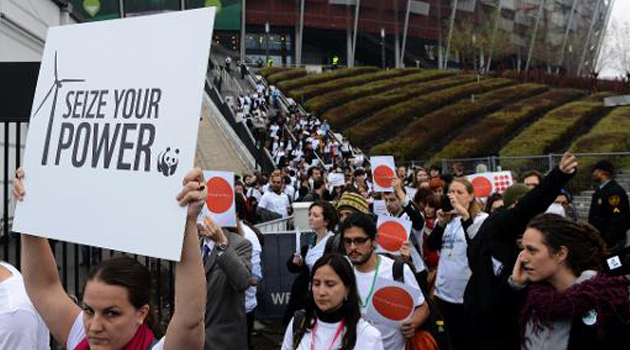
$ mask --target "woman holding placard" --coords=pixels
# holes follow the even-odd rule
[[[22,234],[22,270],[27,292],[36,309],[44,320],[55,340],[69,350],[154,350],[201,349],[204,342],[204,318],[206,287],[204,271],[199,250],[197,235],[197,218],[207,197],[201,169],[194,169],[185,176],[182,190],[177,197],[180,206],[188,206],[181,259],[176,268],[175,291],[175,310],[164,337],[158,340],[154,336],[158,332],[157,321],[151,308],[150,297],[152,293],[150,272],[136,260],[126,257],[119,257],[107,260],[92,269],[87,278],[80,306],[75,304],[63,289],[59,279],[56,262],[46,239]],[[19,168],[14,181],[13,194],[17,200],[23,200],[25,193],[22,181],[25,172]]]
[[[463,319],[464,315],[463,302],[463,297],[466,286],[471,274],[468,264],[466,252],[469,241],[473,238],[488,215],[482,211],[479,204],[475,199],[474,189],[471,183],[463,178],[456,178],[449,186],[448,197],[453,209],[447,212],[442,209],[437,211],[438,222],[428,240],[428,249],[440,251],[434,294],[445,319],[447,330],[455,350],[463,349],[465,340]]]
[[[332,349],[349,350],[383,350],[383,346],[380,332],[361,318],[356,281],[353,269],[349,261],[343,256],[336,254],[328,254],[321,258],[314,264],[311,274],[311,290],[308,297],[305,311],[297,311],[289,324],[285,333],[282,350],[328,350]]]

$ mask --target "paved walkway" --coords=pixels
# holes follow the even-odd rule
[[[252,170],[246,159],[237,150],[235,142],[232,135],[219,124],[221,122],[216,118],[224,118],[219,113],[217,109],[210,105],[212,103],[208,97],[204,96],[202,111],[202,118],[199,129],[196,155],[198,164],[202,169],[212,169],[230,171],[240,174],[251,172]],[[229,124],[224,125],[229,128]]]

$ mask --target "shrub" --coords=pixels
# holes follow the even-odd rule
[[[377,68],[373,67],[361,67],[357,68],[347,68],[334,70],[319,74],[310,74],[290,81],[286,81],[276,86],[285,93],[287,93],[294,89],[304,87],[310,85],[318,84],[337,79],[345,77],[354,76],[371,72],[377,71]]]
[[[605,112],[602,102],[594,102],[585,100],[570,103],[549,112],[540,119],[525,129],[508,143],[500,152],[501,156],[537,155],[552,152],[565,141],[575,134],[575,129],[581,127],[588,119],[597,118]]]
[[[364,147],[387,138],[392,135],[414,119],[448,104],[471,95],[485,92],[513,84],[512,80],[502,78],[498,78],[458,86],[420,96],[404,102],[383,109],[363,120],[353,127],[348,133],[348,138],[355,146]]]
[[[289,92],[290,96],[295,99],[301,99],[306,100],[325,93],[334,92],[349,87],[356,86],[386,79],[393,78],[419,71],[418,69],[390,69],[392,70],[381,71],[338,79],[319,84],[307,86],[302,88],[297,88]]]
[[[458,75],[453,77],[428,82],[412,86],[408,85],[386,92],[357,99],[332,109],[325,113],[322,118],[327,120],[333,128],[344,128],[358,120],[362,119],[368,115],[388,106],[395,104],[420,95],[439,90],[470,82],[475,80],[474,76],[468,75]]]
[[[397,158],[406,159],[415,159],[419,156],[425,155],[443,138],[458,128],[462,124],[481,115],[487,114],[499,109],[504,105],[527,96],[536,95],[548,89],[546,85],[532,84],[524,84],[493,90],[477,97],[474,102],[463,100],[449,106],[445,107],[421,117],[409,125],[395,137],[384,143],[383,147],[396,150]]]
[[[428,70],[417,73],[382,81],[377,81],[369,84],[347,88],[338,91],[334,91],[317,96],[307,101],[303,106],[313,113],[319,115],[328,110],[334,107],[365,96],[372,95],[403,86],[442,78],[454,75],[456,72],[437,70]]]
[[[475,157],[494,153],[498,151],[498,147],[506,142],[505,137],[511,134],[522,126],[541,116],[548,111],[570,101],[574,100],[584,95],[585,91],[573,89],[555,89],[540,95],[523,100],[489,115],[459,135],[434,156],[434,161],[441,159]]]
[[[270,75],[283,71],[290,69],[292,68],[278,67],[265,67],[267,68],[263,68],[258,71],[258,74],[266,78]]]
[[[587,133],[578,138],[568,150],[573,153],[601,153],[624,152],[630,149],[630,107],[618,107],[601,120]],[[588,157],[584,156],[578,156],[579,165],[578,171],[574,178],[569,185],[571,191],[578,192],[589,188],[591,181],[592,166],[602,157],[592,156]],[[607,157],[613,163],[617,169],[627,168],[630,166],[629,157],[625,156]]]
[[[271,84],[277,84],[280,82],[287,80],[292,80],[298,78],[303,77],[308,74],[305,69],[299,68],[291,68],[269,75],[266,80]]]

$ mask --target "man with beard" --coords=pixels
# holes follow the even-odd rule
[[[368,215],[360,213],[354,213],[341,223],[340,230],[341,239],[344,250],[354,267],[362,314],[365,315],[372,298],[376,282],[380,278],[388,279],[394,281],[394,260],[384,256],[377,255],[376,251],[377,241],[377,229],[375,223]],[[413,337],[415,330],[426,321],[429,315],[429,309],[421,292],[420,297],[414,301],[415,310],[410,321],[403,323],[399,329],[374,322],[370,322],[381,332],[384,349],[391,350],[404,350],[406,339]],[[403,274],[404,284],[420,290],[412,271],[409,267],[403,264]]]

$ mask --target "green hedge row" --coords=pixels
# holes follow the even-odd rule
[[[456,76],[427,82],[416,85],[408,85],[397,88],[387,92],[363,97],[334,108],[323,114],[321,118],[328,121],[333,128],[338,129],[346,127],[385,107],[402,102],[409,99],[420,95],[474,81],[476,77],[469,75],[458,75]]]
[[[334,91],[309,99],[303,106],[316,115],[320,115],[324,112],[336,106],[339,106],[347,102],[366,96],[376,94],[403,86],[442,78],[456,74],[455,72],[438,70],[428,70],[417,73],[386,80],[373,82],[365,85],[347,88],[338,91]]]
[[[260,69],[257,73],[265,78],[266,78],[270,75],[286,70],[290,69],[292,68],[280,67],[267,67]]]
[[[474,101],[466,99],[442,108],[416,119],[397,135],[393,138],[376,147],[375,151],[391,150],[395,154],[397,159],[421,159],[445,137],[457,130],[459,126],[477,117],[491,113],[512,102],[528,96],[536,95],[547,90],[548,86],[537,84],[524,84],[497,89],[477,96]]]
[[[414,69],[394,69],[365,74],[338,79],[319,84],[307,86],[289,91],[289,96],[297,100],[307,100],[320,95],[331,92],[337,92],[345,88],[350,87],[357,86],[387,79],[394,78],[410,74],[419,72],[419,69],[412,68]]]
[[[360,67],[356,68],[349,68],[333,70],[319,74],[312,74],[289,81],[285,81],[276,85],[276,86],[286,94],[295,89],[311,85],[318,84],[341,78],[363,74],[376,71],[378,69],[374,67]]]
[[[585,91],[573,89],[555,89],[536,96],[529,98],[508,106],[486,117],[460,134],[434,156],[434,160],[443,159],[463,158],[481,156],[498,152],[498,147],[506,142],[505,138],[522,126],[527,124],[552,109],[579,98],[585,95]]]
[[[275,85],[281,82],[289,80],[289,81],[306,76],[307,74],[306,70],[301,68],[290,68],[271,74],[266,78],[269,84]]]
[[[553,151],[574,134],[576,128],[580,128],[589,118],[597,118],[605,112],[605,108],[601,102],[594,102],[586,100],[570,103],[549,112],[525,129],[510,141],[499,153],[502,156],[513,156],[546,154]]]
[[[510,85],[514,83],[511,79],[497,78],[458,86],[420,96],[388,107],[379,111],[355,125],[347,133],[348,138],[355,146],[362,147],[373,145],[391,136],[414,119],[448,104],[455,102],[463,98],[468,98],[470,95],[482,93]]]
[[[626,151],[630,150],[630,107],[618,107],[600,121],[586,134],[577,139],[570,148],[570,151],[576,153],[602,153]]]

